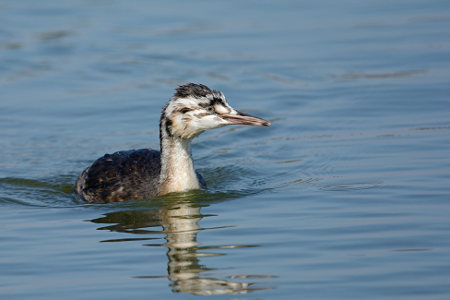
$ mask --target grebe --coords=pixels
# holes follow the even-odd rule
[[[266,120],[242,113],[232,108],[227,102],[222,92],[210,89],[206,86],[201,84],[188,83],[177,88],[175,94],[163,108],[160,120],[160,151],[149,149],[122,151],[104,155],[83,171],[74,185],[74,190],[79,197],[90,203],[102,203],[144,199],[162,195],[173,192],[181,192],[196,189],[205,188],[205,183],[202,177],[195,171],[190,149],[191,140],[206,130],[217,128],[227,125],[271,126]]]

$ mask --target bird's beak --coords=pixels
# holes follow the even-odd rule
[[[221,114],[221,117],[228,122],[229,125],[242,125],[261,126],[269,126],[272,124],[271,123],[261,118],[242,113],[243,112],[236,111],[236,114]]]

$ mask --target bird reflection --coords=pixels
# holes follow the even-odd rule
[[[224,249],[250,247],[255,245],[242,245],[208,246],[200,245],[197,241],[197,232],[207,229],[199,227],[198,222],[205,216],[200,213],[201,205],[191,201],[183,200],[181,201],[165,201],[165,204],[157,208],[142,210],[133,210],[108,213],[104,217],[92,220],[93,223],[112,224],[98,229],[144,235],[165,234],[165,243],[155,243],[145,244],[145,246],[167,246],[168,268],[167,278],[171,281],[172,292],[203,295],[232,294],[242,294],[261,289],[271,289],[271,287],[261,287],[255,286],[256,282],[233,281],[228,279],[234,279],[247,280],[273,277],[265,275],[236,275],[221,279],[203,275],[207,271],[211,272],[214,270],[200,263],[200,257],[224,255],[220,254],[203,252],[208,249]],[[132,240],[160,240],[158,237],[140,237],[102,241],[106,242],[122,242]],[[135,276],[139,278],[153,278],[161,276]],[[157,229],[162,226],[162,230]]]

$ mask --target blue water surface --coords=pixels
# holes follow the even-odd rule
[[[450,299],[450,4],[446,1],[169,1],[109,1],[97,0],[59,1],[4,1],[0,3],[0,286],[0,299],[188,299],[210,294],[222,299]],[[272,127],[226,127],[204,133],[193,141],[192,149],[196,167],[207,181],[209,190],[167,195],[159,198],[111,204],[86,204],[75,199],[71,186],[81,171],[104,153],[148,147],[159,149],[158,125],[161,109],[178,85],[194,81],[222,91],[233,107],[269,120]]]

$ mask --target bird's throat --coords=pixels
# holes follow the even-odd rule
[[[200,183],[196,174],[190,151],[190,144],[191,140],[178,138],[173,136],[170,137],[164,136],[161,141],[161,161],[160,184],[159,195],[161,195],[173,192],[181,192],[196,189],[200,189],[201,187]]]

